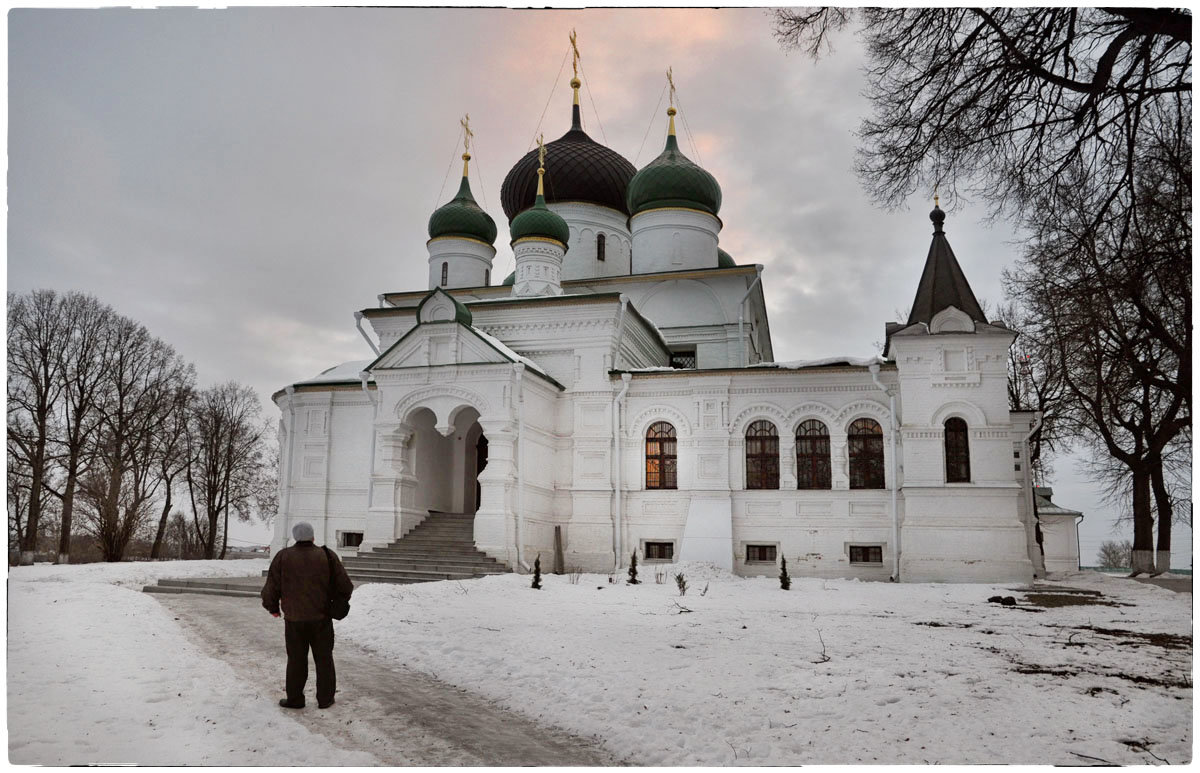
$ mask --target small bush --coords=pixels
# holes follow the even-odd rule
[[[581,568],[575,567],[568,570],[568,580],[570,584],[575,585],[581,584],[580,583],[583,572]]]
[[[781,555],[781,571],[779,577],[781,590],[790,590],[791,582],[790,577],[787,572],[786,559],[785,557]]]
[[[679,596],[685,596],[688,586],[684,573],[679,573],[674,575],[677,586],[679,590]]]
[[[637,570],[637,554],[635,550],[631,555],[631,564],[628,573],[628,578],[627,583],[631,585],[635,585],[640,583]]]
[[[667,573],[665,569],[656,569],[654,575],[656,584],[664,584]]]
[[[534,589],[542,589],[541,580],[540,552],[535,560],[533,578],[531,587]]]

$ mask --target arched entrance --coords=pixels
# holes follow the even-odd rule
[[[439,427],[436,415],[428,408],[419,408],[410,413],[406,423],[414,430],[410,448],[413,475],[416,479],[414,505],[418,511],[430,511],[473,514],[478,510],[480,499],[478,476],[487,463],[487,440],[478,421],[479,413],[472,407],[462,406],[453,412],[448,426]]]

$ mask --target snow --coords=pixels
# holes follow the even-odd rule
[[[206,656],[187,640],[169,612],[151,595],[139,592],[141,585],[162,577],[247,575],[267,567],[265,559],[231,561],[165,562],[19,567],[10,571],[8,602],[8,709],[9,761],[14,764],[64,765],[86,763],[137,763],[145,765],[376,765],[378,760],[366,752],[347,752],[302,726],[277,706],[278,694],[263,694],[239,682],[229,664]]]
[[[774,368],[795,370],[816,367],[836,365],[847,365],[857,367],[866,367],[877,364],[885,364],[887,360],[877,355],[864,358],[860,357],[838,356],[815,359],[760,363],[747,367],[756,368]]]
[[[343,363],[327,369],[312,378],[298,382],[296,385],[351,381],[360,381],[360,374],[373,360],[356,360]],[[367,381],[373,381],[370,377]]]
[[[551,378],[542,367],[532,360],[519,354],[495,337],[476,327],[471,326],[471,330],[482,338],[508,358],[513,361],[523,363],[527,367],[548,378]]]
[[[788,765],[818,763],[1010,763],[1079,765],[1092,756],[1122,764],[1155,763],[1150,755],[1121,742],[1130,739],[1175,764],[1191,758],[1191,689],[1134,684],[1119,673],[1190,682],[1190,651],[1119,645],[1120,639],[1076,626],[1171,633],[1190,637],[1190,596],[1098,574],[1071,576],[1069,584],[1130,606],[1006,607],[986,602],[991,595],[1023,595],[1011,586],[876,583],[794,578],[791,592],[783,592],[775,578],[737,578],[711,566],[641,566],[639,586],[625,585],[624,576],[584,575],[573,585],[568,576],[543,575],[543,591],[529,589],[529,576],[501,575],[470,581],[401,586],[365,585],[355,592],[355,612],[339,625],[339,634],[406,665],[492,698],[505,707],[583,735],[596,735],[617,755],[638,765]],[[679,597],[673,575],[682,570],[689,583],[686,597]],[[1073,676],[1018,671],[1077,671]]]
[[[470,581],[402,585],[369,584],[356,588],[351,615],[337,624],[338,638],[364,647],[384,661],[426,672],[549,725],[599,738],[614,755],[636,765],[787,765],[852,762],[1086,764],[1098,759],[1120,764],[1188,763],[1191,753],[1191,595],[1089,571],[1037,586],[904,584],[794,578],[788,593],[772,578],[740,578],[707,563],[640,566],[641,585],[625,585],[625,575],[543,575],[544,590],[533,591],[527,575],[498,575]],[[20,567],[10,571],[8,685],[10,761],[19,765],[134,761],[142,764],[371,765],[377,758],[340,749],[274,705],[278,696],[239,681],[227,663],[209,658],[189,640],[156,597],[136,590],[160,577],[258,574],[267,561],[257,560]],[[1027,593],[1062,591],[1058,600],[1104,594],[1087,606],[1034,606]],[[1017,597],[1016,609],[986,602],[993,595]],[[684,573],[690,588],[680,598],[673,574]]]

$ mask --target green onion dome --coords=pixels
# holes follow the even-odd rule
[[[512,243],[525,238],[535,238],[550,239],[559,243],[565,248],[569,240],[569,227],[563,218],[546,207],[543,192],[539,181],[539,188],[533,206],[522,211],[513,218],[510,225]],[[539,169],[537,173],[542,174],[545,170]]]
[[[682,208],[702,211],[717,216],[722,199],[721,189],[713,176],[686,157],[679,149],[674,130],[674,108],[669,108],[668,113],[671,117],[670,128],[664,152],[635,174],[628,186],[627,205],[631,216],[647,210],[659,208]]]
[[[465,167],[464,174],[457,195],[450,201],[433,212],[429,220],[428,231],[430,239],[442,237],[455,237],[473,239],[492,245],[497,237],[497,228],[491,216],[478,205],[472,196]],[[464,161],[468,161],[470,157],[464,153]]]
[[[718,268],[727,268],[736,267],[737,265],[732,257],[727,252],[722,249],[718,248],[717,258],[718,256]]]

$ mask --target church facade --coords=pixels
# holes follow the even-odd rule
[[[375,357],[340,365],[272,396],[281,413],[281,497],[272,550],[283,548],[293,522],[309,521],[322,541],[349,556],[394,544],[442,512],[468,519],[474,548],[515,571],[526,571],[537,556],[587,571],[620,572],[636,552],[639,562],[709,561],[744,575],[777,574],[785,556],[791,575],[910,581],[1023,581],[1044,574],[1026,445],[1036,415],[1008,410],[1007,358],[1015,332],[986,319],[946,239],[943,212],[934,206],[928,256],[907,324],[888,324],[883,356],[775,363],[759,265],[740,265],[719,246],[721,191],[715,178],[679,151],[672,106],[665,150],[641,170],[582,131],[577,78],[571,130],[516,162],[500,189],[517,269],[499,285],[491,281],[497,226],[473,199],[465,166],[459,193],[430,218],[428,287],[386,294],[355,315]]]

